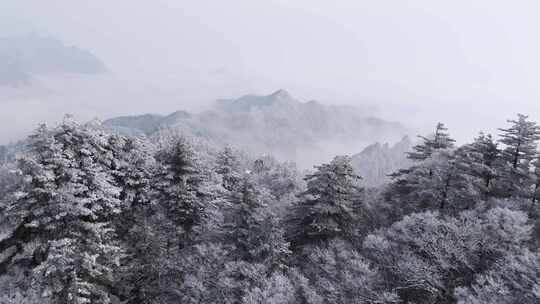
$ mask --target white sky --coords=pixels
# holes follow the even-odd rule
[[[233,97],[249,93],[266,94],[283,87],[302,100],[316,99],[326,103],[377,105],[381,116],[403,122],[424,131],[439,121],[444,121],[459,140],[467,140],[482,129],[492,131],[518,112],[527,113],[540,122],[540,34],[540,1],[457,0],[451,1],[416,0],[336,0],[332,1],[312,0],[223,1],[143,0],[0,0],[0,36],[33,30],[55,36],[67,43],[89,49],[107,64],[116,84],[95,89],[88,97],[77,96],[67,101],[52,98],[53,107],[42,100],[32,99],[1,101],[0,126],[0,142],[11,138],[5,129],[12,128],[15,134],[33,124],[65,109],[84,117],[96,115],[103,117],[146,112],[165,113],[180,109],[200,108],[217,98]],[[38,107],[48,108],[36,114]]]

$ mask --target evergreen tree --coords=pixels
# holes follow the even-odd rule
[[[473,143],[462,147],[458,150],[457,157],[458,166],[464,173],[473,177],[472,181],[475,187],[482,195],[484,199],[492,193],[493,181],[499,176],[497,171],[500,152],[497,144],[493,139],[491,135],[480,133]]]
[[[172,247],[170,231],[174,226],[162,211],[153,210],[152,206],[145,206],[140,208],[133,214],[135,223],[127,233],[127,246],[126,255],[123,262],[121,287],[127,304],[134,304],[141,303],[156,304],[175,303],[177,292],[181,283],[181,272],[183,268],[179,259],[185,254],[185,250],[181,251],[176,246]]]
[[[435,132],[432,136],[424,137],[426,136],[419,136],[423,143],[418,144],[413,147],[414,151],[407,153],[409,159],[417,161],[421,161],[425,160],[431,156],[434,151],[448,149],[453,148],[455,140],[451,138],[447,132],[447,128],[445,127],[443,123],[438,123],[436,127]]]
[[[16,196],[7,212],[7,217],[18,218],[20,222],[9,238],[2,240],[0,249],[14,245],[17,249],[17,254],[12,256],[11,265],[22,265],[29,270],[34,286],[40,290],[42,295],[53,303],[109,303],[114,272],[117,267],[120,250],[110,223],[113,217],[119,214],[122,208],[119,198],[120,191],[110,173],[114,169],[110,166],[115,160],[111,152],[113,149],[108,142],[109,135],[93,128],[79,125],[67,118],[59,128],[51,130],[42,125],[30,139],[29,153],[19,161],[19,167],[24,177]]]
[[[351,165],[349,156],[337,156],[330,163],[317,166],[315,172],[306,176],[307,190],[300,195],[300,199],[292,208],[289,220],[291,225],[290,232],[290,238],[294,247],[298,246],[328,241],[334,238],[350,238],[353,234],[352,228],[355,220],[354,206],[359,200],[360,189],[358,183],[360,177],[355,174]]]
[[[534,168],[534,184],[533,186],[532,201],[534,205],[540,198],[540,153],[535,160],[533,164]]]
[[[283,237],[283,232],[277,227],[278,223],[273,215],[268,208],[267,203],[271,202],[270,196],[266,195],[255,186],[250,175],[245,175],[242,180],[239,188],[232,194],[231,201],[230,219],[225,225],[225,231],[228,242],[234,245],[235,249],[234,260],[238,259],[250,262],[264,263],[268,266],[281,268],[289,253],[288,244]]]
[[[441,210],[441,212],[456,212],[464,209],[471,208],[475,201],[480,195],[478,191],[474,188],[473,178],[460,168],[463,166],[459,157],[461,149],[456,151],[442,150],[432,154],[430,158],[418,163],[407,170],[407,172],[394,176],[393,182],[389,185],[385,191],[385,195],[386,199],[401,208],[397,217],[410,213],[428,209],[435,210]]]
[[[154,204],[163,209],[163,212],[175,226],[171,229],[171,233],[175,234],[176,240],[171,239],[171,243],[176,242],[180,247],[184,246],[191,236],[194,227],[201,223],[204,220],[207,201],[207,194],[204,190],[205,175],[192,147],[184,137],[178,137],[173,139],[170,145],[159,151],[156,157],[159,167],[155,175],[153,182],[155,193],[153,198]]]
[[[262,209],[264,206],[260,194],[253,184],[249,179],[249,176],[243,176],[240,187],[236,192],[232,194],[231,201],[232,209],[230,213],[231,219],[226,225],[226,232],[229,242],[233,243],[236,251],[236,259],[251,261],[255,261],[255,253],[256,249],[260,244],[261,224],[263,219]]]
[[[529,121],[527,115],[518,114],[518,120],[507,120],[512,125],[504,130],[504,128],[498,129],[502,132],[499,142],[504,145],[501,156],[503,162],[501,172],[502,176],[498,191],[501,196],[519,196],[526,197],[530,196],[530,188],[533,182],[531,176],[531,164],[536,154],[537,142],[540,138],[540,128],[535,122]]]
[[[216,163],[216,173],[220,174],[222,178],[222,186],[227,190],[231,191],[238,187],[241,181],[241,165],[240,161],[238,157],[230,146],[226,146],[217,156]]]
[[[475,177],[470,174],[471,167],[477,164],[470,164],[480,157],[476,151],[476,145],[462,147],[454,149],[454,140],[449,137],[443,125],[439,123],[434,139],[424,137],[424,143],[416,146],[414,152],[409,153],[409,157],[415,161],[414,165],[407,169],[403,169],[391,175],[393,179],[385,191],[385,196],[388,201],[401,206],[395,217],[421,210],[430,209],[436,209],[446,212],[454,212],[471,207],[480,196],[480,190],[475,188]]]

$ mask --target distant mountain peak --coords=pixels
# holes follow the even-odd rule
[[[218,100],[218,107],[225,109],[229,111],[239,111],[243,112],[270,106],[279,105],[292,104],[297,103],[297,100],[290,95],[286,90],[281,89],[274,92],[269,95],[255,95],[253,94],[245,95],[237,99],[224,99]]]
[[[294,99],[289,93],[289,92],[283,89],[279,89],[270,95],[271,98],[276,99],[288,100],[289,99]]]

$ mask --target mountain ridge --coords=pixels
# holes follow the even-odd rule
[[[316,162],[322,161],[338,151],[342,154],[353,154],[368,144],[378,141],[397,141],[411,132],[401,123],[387,121],[370,115],[352,106],[328,105],[315,101],[302,102],[284,90],[278,90],[268,95],[260,95],[248,94],[235,99],[219,99],[210,110],[197,113],[178,111],[168,115],[150,114],[116,117],[104,121],[104,125],[124,132],[151,135],[162,129],[172,129],[209,140],[218,144],[231,144],[258,154],[267,153],[276,154],[278,158],[303,162],[305,158],[310,158],[309,153],[325,152],[316,157]]]

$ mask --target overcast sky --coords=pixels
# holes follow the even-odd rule
[[[438,121],[444,121],[460,140],[467,140],[481,129],[492,131],[518,112],[527,113],[540,122],[540,36],[539,1],[456,0],[452,1],[412,0],[374,1],[352,0],[265,0],[228,1],[138,0],[0,0],[0,35],[10,35],[32,31],[57,37],[66,43],[88,49],[105,62],[117,84],[113,89],[95,87],[93,96],[72,98],[68,107],[63,102],[52,105],[37,100],[2,100],[0,141],[12,140],[7,131],[17,123],[24,129],[28,122],[42,118],[36,109],[42,107],[55,114],[67,109],[83,117],[94,115],[105,117],[146,112],[164,113],[180,109],[200,109],[214,99],[253,93],[267,94],[282,87],[301,100],[316,99],[326,103],[342,103],[378,106],[378,115],[424,130]],[[16,116],[24,118],[25,124],[15,120]]]

